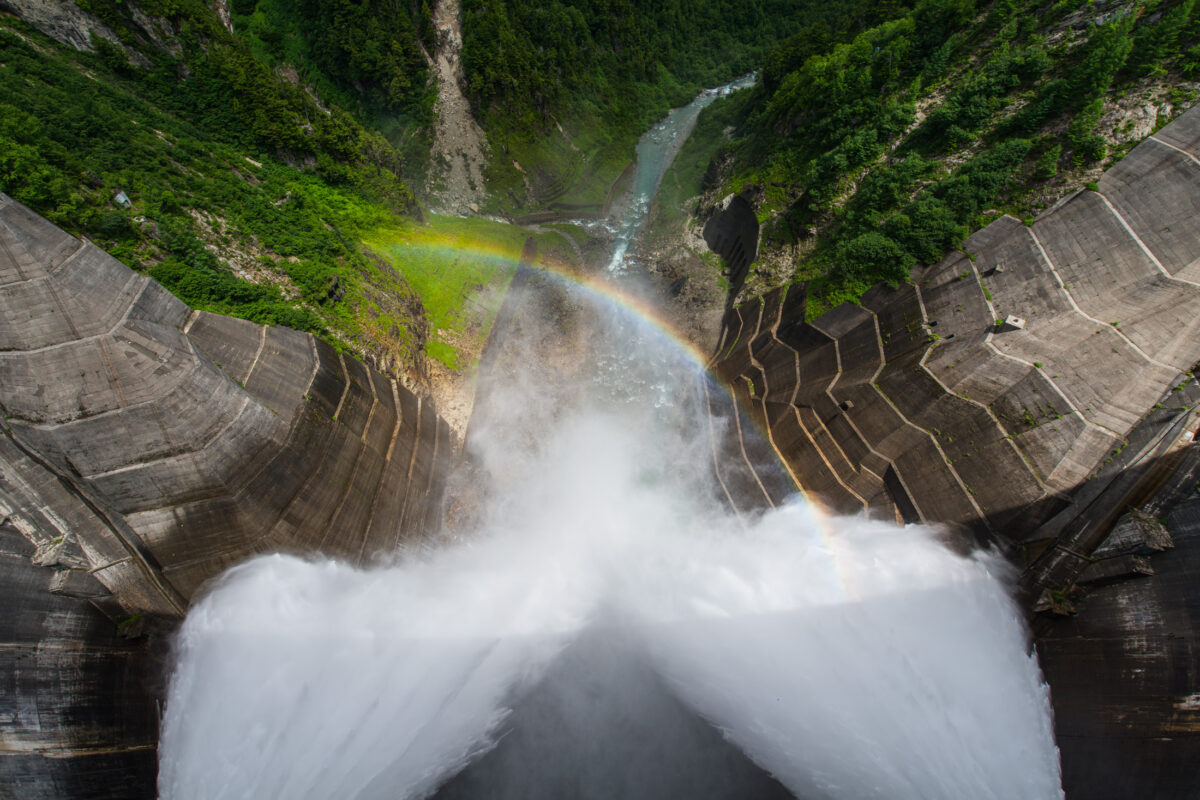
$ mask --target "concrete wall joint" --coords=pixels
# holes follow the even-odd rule
[[[142,552],[141,542],[133,531],[124,531],[112,514],[107,513],[77,482],[57,470],[37,453],[24,445],[9,431],[4,431],[9,440],[26,459],[57,478],[62,487],[82,503],[113,536],[116,544],[127,553],[137,572],[149,587],[156,591],[166,605],[182,616],[187,606],[186,601],[164,577],[151,557]]]
[[[69,322],[74,339],[42,347],[23,350],[12,349],[0,353],[0,359],[10,354],[23,356],[51,351],[63,348],[72,347],[85,342],[99,341],[113,336],[116,331],[127,323],[129,316],[150,283],[150,278],[135,274],[134,280],[141,280],[142,284],[136,295],[132,299],[123,316],[106,331],[86,337],[79,336],[74,324],[70,322],[69,316],[63,311],[56,292],[53,288],[52,284],[48,284],[59,310]]]
[[[799,408],[793,405],[793,412],[796,416],[798,426],[810,443],[818,456],[836,482],[861,503],[865,509],[868,505],[866,498],[862,497],[846,480],[833,465],[828,455],[825,454],[817,439],[804,423],[803,418],[799,413]],[[849,461],[841,450],[832,434],[822,425],[825,435],[834,445],[842,455],[843,460]],[[781,452],[781,459],[786,463],[788,462]]]
[[[746,451],[742,429],[741,414],[735,397],[732,404],[737,432],[739,450],[743,460],[753,477],[756,484],[762,493],[769,507],[774,508],[775,505],[755,469]]]
[[[797,419],[800,427],[813,445],[814,449],[820,456],[835,479],[853,496],[859,499],[866,509],[868,504],[866,499],[848,485],[823,452],[816,439],[803,424],[803,418],[797,413]],[[835,337],[830,337],[834,348],[836,367],[835,372],[822,391],[835,406],[839,404],[832,391],[843,373],[843,365],[840,340]],[[852,464],[830,431],[821,423],[826,435],[845,461]],[[877,343],[879,343],[881,364],[884,357],[881,343],[878,333],[878,323],[876,315],[868,310],[875,322]],[[847,414],[846,419],[860,439],[866,444],[867,439],[861,436],[861,432],[853,423]],[[888,462],[888,460],[872,448],[868,442],[868,450]]]
[[[0,249],[2,249],[8,262],[12,264],[17,274],[18,280],[13,283],[27,282],[30,278],[22,269],[20,265],[20,261],[12,250],[8,243],[10,237],[6,236],[0,236]],[[0,222],[0,226],[7,230],[11,230],[7,226]],[[8,205],[7,201],[4,205],[0,205],[0,210]]]
[[[78,417],[61,422],[36,422],[20,423],[25,427],[48,431],[66,427],[81,422],[90,422],[110,416],[117,415],[133,410],[156,406],[162,398],[153,398],[138,403],[126,404],[123,394],[117,385],[118,396],[122,404],[115,408],[82,417]],[[179,380],[169,388],[172,390],[185,380],[193,373],[202,368],[199,358],[193,360],[191,369],[181,375]],[[107,350],[101,350],[107,365],[111,371],[111,363],[108,359]],[[116,380],[114,376],[114,385]]]
[[[938,441],[936,436],[917,425],[907,418],[896,404],[887,395],[878,384],[878,379],[887,363],[878,315],[872,313],[880,356],[880,363],[869,381],[871,387],[885,403],[889,405],[899,418],[907,425],[915,431],[926,436],[931,441],[951,475],[962,490],[963,495],[982,520],[987,521],[983,511],[976,501],[973,494],[954,468],[945,452]],[[928,322],[923,304],[920,308],[924,322]],[[918,512],[924,520],[925,516],[918,506]],[[899,475],[899,470],[893,465]]]
[[[1025,464],[1028,471],[1043,491],[1048,492],[1052,491],[1044,482],[1011,437],[1002,434],[1004,429],[997,417],[989,406],[972,398],[958,395],[947,386],[934,371],[928,367],[927,361],[936,349],[936,344],[927,347],[918,364],[922,371],[926,374],[949,396],[956,396],[983,410],[995,427],[998,438],[1004,441],[1013,452]],[[928,322],[929,317],[919,285],[914,285],[916,295],[923,319]],[[988,333],[989,343],[992,334]]]
[[[394,379],[388,378],[392,393],[395,412],[395,422],[392,435],[390,441],[385,457],[385,463],[390,463],[392,459],[398,438],[403,422],[403,415],[396,382]]]
[[[1193,163],[1200,167],[1200,159],[1197,159],[1195,155],[1163,140],[1152,134],[1147,140],[1167,147],[1180,153],[1189,159]]]
[[[342,408],[351,390],[351,381],[348,370],[345,364],[345,354],[339,351],[338,356],[338,362],[341,366],[344,385],[343,391],[333,415],[334,420],[338,419]]]
[[[1151,260],[1159,271],[1167,280],[1200,288],[1200,283],[1191,281],[1171,275],[1151,250],[1132,228],[1107,197],[1099,192],[1095,192],[1127,233],[1135,242],[1146,256]]]
[[[422,398],[417,395],[417,408],[414,423],[414,442],[419,442],[421,437],[421,418]],[[419,447],[413,446],[410,461],[406,474],[406,482],[411,482],[415,467]]]
[[[83,477],[90,480],[130,472],[148,466],[180,458],[198,454],[222,437],[242,416],[250,405],[251,398],[247,395],[243,397],[236,413],[232,415],[228,422],[197,446],[189,445],[189,449],[179,452],[170,453],[161,457],[87,475]],[[153,401],[139,405],[148,405],[153,408],[156,404]]]
[[[717,437],[714,425],[714,414],[707,380],[701,380],[701,385],[705,395],[706,417],[709,433],[710,450],[713,460],[713,467],[714,473],[727,499],[729,506],[737,513],[738,509],[722,476],[720,468],[720,460],[716,445]]]
[[[73,261],[90,246],[95,246],[89,241],[82,238],[78,247],[65,259],[56,267],[47,271],[49,276],[55,276]]]
[[[1026,229],[1033,240],[1042,258],[1054,276],[1061,290],[1075,312],[1087,320],[1104,328],[1112,328],[1122,340],[1126,341],[1127,345],[1144,358],[1147,362],[1174,372],[1178,372],[1177,368],[1160,362],[1154,359],[1131,340],[1125,332],[1121,331],[1119,327],[1113,326],[1087,314],[1076,302],[1072,294],[1066,287],[1066,283],[1049,257],[1040,240],[1033,228],[1027,227]]]
[[[962,490],[962,495],[976,512],[979,518],[987,525],[986,517],[975,499],[974,495],[956,471],[941,445],[933,434],[918,426],[906,417],[898,407],[877,384],[871,383],[872,387],[878,394],[909,427],[928,438],[932,443],[950,474]],[[918,513],[925,519],[925,515],[918,506]],[[898,475],[900,470],[896,469]]]
[[[305,388],[306,393],[305,397],[307,400],[308,394],[312,387],[320,368],[321,361],[316,344],[316,339],[312,334],[308,334],[309,347],[313,365]],[[265,325],[263,335],[265,340]]]
[[[256,351],[246,375],[244,382],[248,382],[255,369],[260,362],[261,357],[265,349],[267,329],[268,326],[264,325],[260,327],[259,342]],[[309,383],[311,386],[311,379]]]

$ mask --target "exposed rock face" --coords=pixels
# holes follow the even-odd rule
[[[71,0],[0,0],[0,10],[11,12],[52,39],[81,51],[93,51],[92,37],[97,36],[119,46],[119,37],[97,17],[81,9]]]
[[[228,0],[214,0],[211,7],[224,27],[232,34],[234,31],[229,4]]]
[[[485,194],[484,170],[487,164],[488,144],[484,133],[472,116],[469,104],[462,90],[464,83],[460,58],[462,47],[459,4],[457,0],[437,0],[434,10],[434,21],[438,34],[438,49],[431,62],[438,87],[438,97],[435,109],[434,143],[432,149],[434,164],[431,173],[431,194],[435,203],[446,213],[461,215],[478,211]]]
[[[1026,226],[1011,217],[1001,218],[967,240],[963,250],[913,274],[913,282],[894,290],[882,286],[806,324],[803,288],[774,292],[729,313],[714,362],[804,489],[837,512],[963,525],[982,537],[1011,544],[1029,599],[1066,614],[1073,585],[1086,582],[1097,586],[1071,622],[1039,623],[1040,644],[1054,700],[1068,794],[1080,797],[1128,797],[1153,785],[1162,797],[1191,797],[1196,784],[1200,675],[1195,673],[1200,585],[1195,579],[1194,499],[1169,516],[1180,546],[1151,558],[1144,546],[1103,543],[1116,518],[1191,459],[1200,391],[1189,372],[1200,359],[1200,112],[1193,110],[1145,141],[1103,176],[1096,191],[1081,191]]]
[[[147,277],[135,273],[89,243],[76,240],[6,196],[0,194],[0,404],[6,417],[0,441],[0,519],[29,542],[38,563],[57,568],[56,585],[76,588],[111,615],[179,616],[201,584],[240,560],[267,551],[318,552],[360,563],[436,526],[452,442],[449,430],[428,402],[310,335],[191,310]],[[38,614],[39,603],[58,603],[49,593],[36,600],[25,583],[0,582],[0,605],[20,604]],[[107,632],[90,623],[64,631],[61,638],[75,647],[107,649]],[[73,742],[83,735],[72,715],[46,726],[46,742]],[[23,628],[4,641],[20,645],[36,635]],[[63,703],[89,703],[66,686]],[[5,718],[0,742],[16,735]],[[90,708],[89,714],[110,715],[111,707]],[[36,731],[22,729],[21,738],[36,739]],[[13,702],[27,702],[22,685]]]
[[[130,62],[140,67],[151,67],[150,61],[134,48],[126,46],[117,34],[97,16],[81,8],[70,0],[0,0],[0,10],[12,13],[48,37],[79,51],[94,52],[96,41],[101,39],[122,52]],[[137,6],[131,6],[131,13],[147,40],[179,57],[180,51],[170,24],[161,18],[153,20]]]
[[[730,195],[721,201],[716,212],[706,222],[703,229],[703,238],[711,250],[721,256],[726,266],[730,284],[730,297],[736,297],[745,281],[751,263],[756,259],[758,250],[759,225],[753,209],[748,201],[739,195]]]

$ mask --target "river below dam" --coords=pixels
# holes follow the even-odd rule
[[[191,609],[178,635],[160,746],[159,796],[173,800],[237,798],[806,798],[1057,798],[1063,795],[1047,690],[1011,592],[1012,571],[997,554],[954,552],[932,528],[828,516],[799,495],[780,507],[738,514],[715,483],[713,442],[723,419],[708,416],[710,384],[699,358],[659,323],[626,258],[663,174],[704,104],[732,86],[710,91],[656,125],[641,142],[634,193],[603,279],[583,286],[546,274],[505,302],[522,303],[468,430],[465,472],[449,485],[470,492],[469,508],[431,546],[382,555],[372,569],[282,554],[260,557],[228,571]]]

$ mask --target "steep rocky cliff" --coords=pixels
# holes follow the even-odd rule
[[[4,639],[18,652],[76,648],[106,679],[113,631],[92,616],[80,597],[127,623],[179,616],[202,584],[236,562],[265,551],[318,552],[360,563],[438,525],[444,477],[452,445],[449,430],[428,402],[311,335],[191,310],[147,277],[135,273],[86,241],[76,240],[6,196],[0,194],[0,404],[6,417],[0,443],[0,502],[9,568],[14,574],[30,574],[17,563],[33,548],[35,563],[56,570],[49,580],[59,598],[29,578],[0,582],[4,606],[28,610]],[[63,771],[63,759],[91,757],[79,744],[105,742],[111,751],[148,746],[144,718],[131,730],[124,725],[125,704],[97,703],[104,693],[65,680],[51,692],[44,683],[75,669],[69,659],[19,685],[5,700],[20,708],[81,707],[80,713],[13,713],[5,717],[0,769],[34,775],[29,758],[46,758],[46,772]],[[132,681],[122,691],[138,694]]]

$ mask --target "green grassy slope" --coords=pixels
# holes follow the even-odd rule
[[[379,253],[402,274],[423,302],[430,327],[426,353],[453,370],[471,368],[471,359],[477,358],[516,268],[529,232],[516,226],[479,218],[462,218],[431,215],[425,224],[406,223],[385,225],[364,234],[364,244]],[[536,234],[540,264],[574,266],[575,258],[559,233]]]

